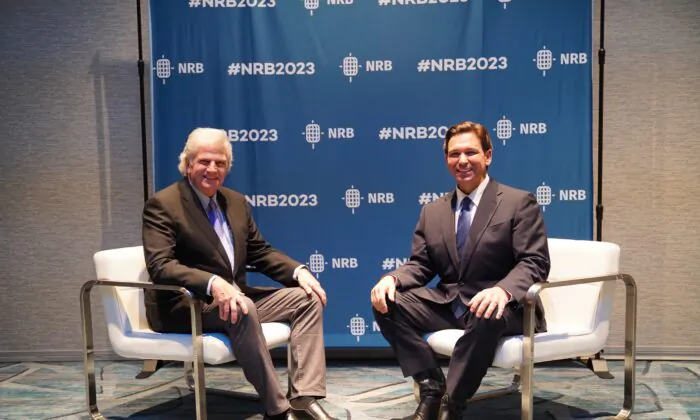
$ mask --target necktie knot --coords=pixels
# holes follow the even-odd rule
[[[472,201],[471,200],[468,196],[465,196],[462,201],[461,203],[460,210],[464,212],[465,211],[469,212],[471,205]]]
[[[207,215],[210,223],[213,227],[215,225],[217,217],[217,206],[215,200],[212,198],[209,202],[207,209]]]

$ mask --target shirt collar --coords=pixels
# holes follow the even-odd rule
[[[458,208],[464,197],[468,196],[472,202],[475,208],[477,208],[482,197],[486,187],[490,179],[487,173],[484,179],[471,193],[467,195],[458,187],[456,189],[457,199],[456,203],[456,207]]]
[[[209,207],[209,203],[212,198],[208,197],[204,194],[199,191],[188,179],[188,181],[200,202],[200,203],[205,210]],[[216,199],[216,193],[213,197],[214,201],[215,199],[215,204],[219,205]]]

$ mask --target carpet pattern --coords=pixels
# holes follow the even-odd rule
[[[128,361],[97,362],[98,406],[107,419],[195,419],[194,396],[185,386],[182,364],[172,363],[167,365],[147,379],[133,379],[141,370],[141,363]],[[22,419],[89,419],[85,405],[83,367],[81,362],[61,363],[32,363],[0,364],[0,418],[9,420]],[[411,415],[416,406],[410,380],[403,378],[397,366],[392,362],[374,363],[366,362],[347,363],[330,362],[327,376],[328,394],[322,405],[332,414],[342,419],[401,419]],[[535,418],[555,420],[566,419],[597,419],[613,417],[621,408],[623,391],[623,363],[616,361],[608,362],[615,379],[601,379],[581,364],[573,361],[537,366],[535,372]],[[636,402],[632,419],[670,419],[677,420],[700,419],[700,362],[641,361],[637,363]],[[207,410],[209,419],[261,419],[264,409],[258,402],[233,399],[208,393]],[[520,411],[520,393],[471,403],[463,418],[489,420],[518,419]],[[245,379],[239,366],[235,364],[206,367],[207,388],[253,391]],[[512,378],[511,370],[490,369],[481,389],[490,389],[508,385]],[[286,373],[281,365],[278,369],[280,381],[286,387]]]

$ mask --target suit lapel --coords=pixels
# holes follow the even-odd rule
[[[465,273],[471,258],[481,238],[489,224],[500,202],[500,193],[497,182],[490,180],[485,189],[478,206],[472,222],[467,241],[465,253],[462,257],[460,269],[461,275]]]
[[[189,183],[187,179],[183,179],[180,184],[181,195],[183,202],[183,206],[198,228],[217,251],[225,265],[231,269],[229,260],[225,250],[219,238],[214,229],[211,225],[205,212],[198,198]]]
[[[458,269],[460,267],[456,244],[455,221],[454,203],[456,199],[456,194],[454,191],[449,195],[442,199],[441,207],[439,212],[440,216],[440,224],[442,227],[443,235],[443,239],[448,252],[449,257],[454,267]]]
[[[234,206],[230,203],[228,198],[223,193],[219,192],[218,195],[219,202],[233,238],[234,254],[234,266],[241,267],[240,262],[245,260],[244,255],[247,227],[244,223],[247,223],[247,219],[239,217],[235,214]]]

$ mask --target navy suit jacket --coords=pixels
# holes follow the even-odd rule
[[[511,293],[516,306],[522,304],[530,286],[537,282],[546,281],[549,273],[550,263],[545,225],[539,206],[531,193],[500,184],[490,178],[474,215],[463,256],[457,254],[454,207],[456,199],[456,192],[447,195],[423,207],[412,241],[411,260],[391,273],[399,280],[399,290],[415,289],[411,292],[423,299],[439,303],[451,302],[458,296],[466,303],[481,290],[495,286],[499,286]],[[536,310],[536,331],[546,331],[543,306],[538,302]],[[437,275],[441,279],[435,288],[423,287]]]

